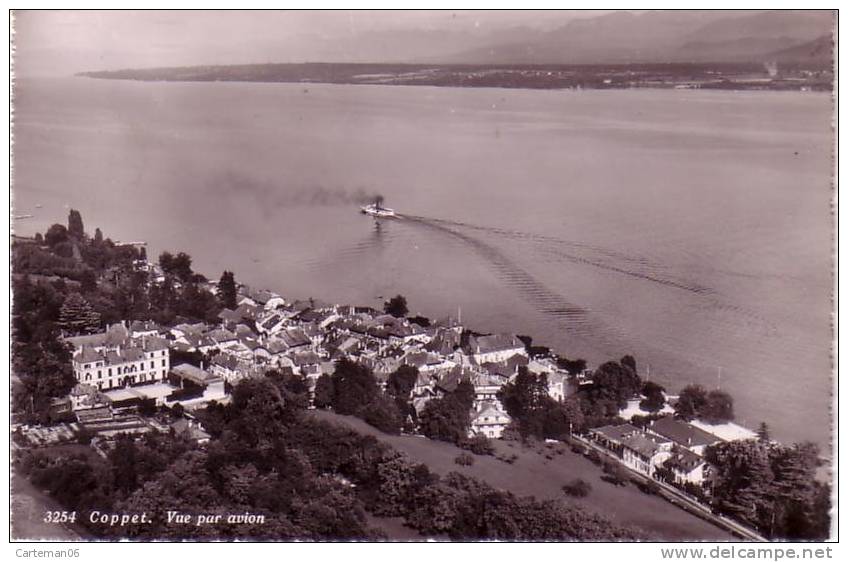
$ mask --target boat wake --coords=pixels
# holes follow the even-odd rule
[[[588,322],[588,310],[570,302],[535,278],[493,245],[462,231],[480,232],[520,242],[530,242],[539,254],[549,261],[582,265],[679,291],[699,298],[697,306],[702,311],[711,310],[718,313],[730,313],[721,321],[734,325],[741,320],[748,328],[767,334],[772,333],[775,327],[758,313],[738,305],[727,303],[715,289],[696,282],[668,274],[664,267],[644,257],[628,255],[617,251],[579,242],[512,230],[480,226],[462,222],[411,215],[403,215],[409,222],[435,229],[462,241],[489,262],[503,281],[529,298],[541,313],[568,321],[569,328],[583,332]],[[605,331],[612,330],[612,326],[604,326]]]

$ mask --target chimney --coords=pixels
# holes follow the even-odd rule
[[[201,359],[200,364],[200,369],[203,370],[204,368],[204,363]]]

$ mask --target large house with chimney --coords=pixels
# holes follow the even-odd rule
[[[512,334],[496,334],[487,336],[478,336],[469,338],[468,348],[470,353],[478,364],[491,363],[498,363],[506,361],[515,355],[527,355],[526,349],[524,343]]]
[[[76,381],[103,390],[145,383],[165,381],[170,368],[170,360],[168,342],[159,336],[139,335],[134,333],[124,324],[116,324],[108,327],[106,331],[96,334],[65,338],[64,340],[73,346],[72,365]]]

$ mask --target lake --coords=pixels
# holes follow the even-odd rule
[[[28,235],[66,219],[69,206],[80,210],[89,233],[98,227],[115,240],[147,240],[152,257],[165,249],[190,252],[196,269],[215,279],[231,268],[239,281],[276,290],[287,297],[375,305],[398,293],[406,295],[412,311],[434,317],[459,315],[471,329],[529,334],[538,343],[594,364],[633,353],[642,374],[677,391],[688,382],[725,389],[735,397],[738,422],[753,427],[766,420],[777,439],[829,442],[831,395],[832,190],[832,99],[819,93],[646,90],[564,91],[245,83],[153,83],[64,78],[18,80],[14,113],[14,213],[36,215],[15,223],[16,231]],[[379,193],[407,219],[377,222],[356,212],[363,194]]]

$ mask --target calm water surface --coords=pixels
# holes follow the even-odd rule
[[[68,79],[19,81],[15,109],[14,213],[37,215],[14,225],[20,233],[34,233],[66,219],[68,206],[80,209],[89,232],[98,226],[115,240],[147,240],[154,256],[164,249],[189,251],[197,269],[215,278],[226,268],[234,270],[239,281],[275,289],[287,296],[376,305],[396,292],[406,295],[413,311],[432,316],[457,315],[472,328],[528,333],[538,342],[595,363],[633,353],[643,373],[675,390],[690,382],[726,389],[735,396],[738,419],[750,427],[767,420],[778,439],[829,442],[831,393],[831,97],[813,93],[667,91],[663,90],[563,92],[486,89],[275,84],[126,82]],[[378,193],[410,219],[377,224],[355,211],[358,193]]]

